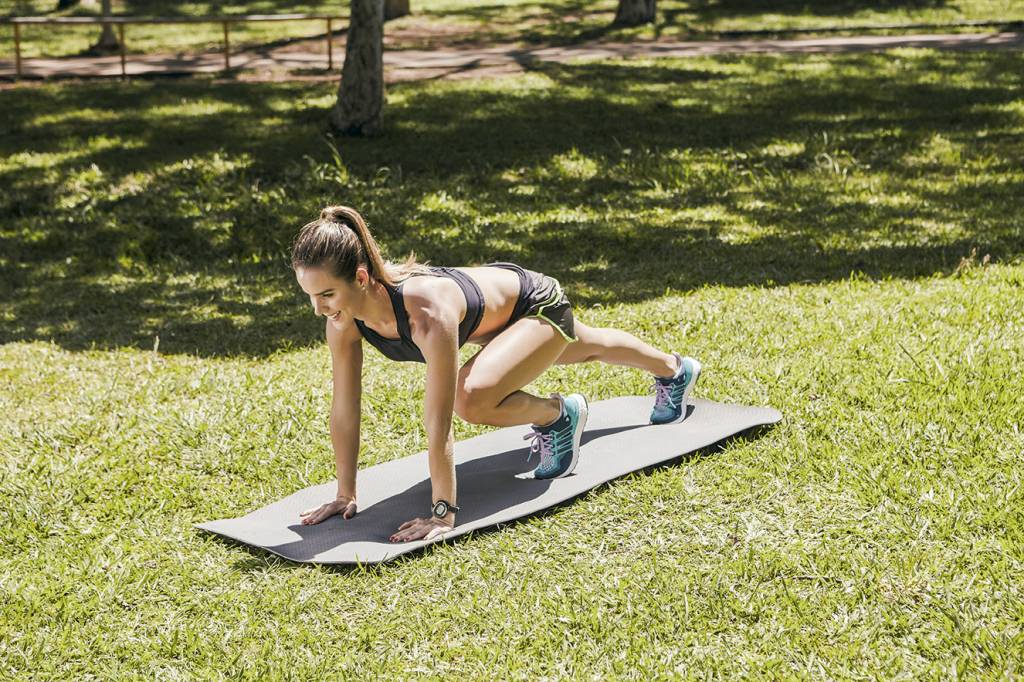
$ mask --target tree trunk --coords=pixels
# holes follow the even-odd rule
[[[634,26],[655,21],[656,13],[656,0],[619,0],[619,2],[614,24],[626,26]]]
[[[103,51],[114,51],[119,50],[120,45],[111,25],[103,23],[101,35],[96,44],[92,46],[94,50]],[[111,0],[101,0],[101,16],[112,16]]]
[[[383,85],[383,0],[351,0],[350,23],[347,34],[345,59],[336,103],[330,114],[330,124],[336,131],[347,134],[364,135],[378,134],[382,128]]]
[[[384,0],[384,21],[386,21],[404,16],[410,14],[410,4],[409,0]]]

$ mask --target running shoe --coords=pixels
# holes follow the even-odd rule
[[[672,353],[679,360],[679,367],[673,377],[667,378],[655,377],[653,389],[655,396],[655,404],[649,421],[653,424],[670,424],[682,422],[686,416],[686,406],[687,400],[701,372],[701,365],[696,359],[681,356],[677,353]]]
[[[572,394],[564,398],[556,393],[562,404],[562,412],[560,417],[550,425],[542,427],[534,425],[532,433],[524,436],[524,440],[532,440],[527,462],[537,452],[540,457],[540,465],[533,471],[536,479],[549,479],[563,477],[571,473],[575,467],[579,458],[581,437],[588,417],[588,405],[586,399],[581,394]]]

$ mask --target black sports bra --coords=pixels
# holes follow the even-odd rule
[[[397,327],[400,339],[392,339],[381,335],[366,326],[361,320],[355,319],[355,324],[364,338],[387,358],[398,361],[426,362],[422,353],[412,340],[408,314],[404,305],[403,282],[394,287],[386,286],[396,318]],[[474,280],[462,272],[453,268],[429,266],[432,275],[447,277],[455,281],[462,290],[466,298],[467,306],[465,316],[459,326],[459,347],[463,346],[479,325],[483,317],[484,304],[482,292]]]

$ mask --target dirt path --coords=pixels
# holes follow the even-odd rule
[[[1001,49],[1024,49],[1024,33],[1002,32],[998,33],[979,33],[836,37],[789,40],[642,41],[630,43],[609,43],[597,42],[571,46],[527,47],[506,44],[482,48],[418,50],[385,50],[384,61],[386,82],[427,79],[476,77],[521,72],[529,63],[539,61],[560,62],[613,58],[648,58],[760,53],[824,53],[879,51],[902,47],[954,50]],[[303,51],[296,44],[276,48],[244,50],[231,55],[231,67],[239,79],[266,80],[337,79],[344,56],[344,39],[335,42],[333,72],[326,70],[327,61],[325,49]],[[37,79],[80,77],[115,77],[121,74],[120,57],[116,56],[22,60],[24,78]],[[146,75],[220,72],[224,67],[223,53],[214,52],[199,54],[130,55],[127,61],[127,75]],[[0,60],[0,79],[14,80],[15,66],[13,60]]]

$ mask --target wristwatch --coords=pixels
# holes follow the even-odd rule
[[[443,518],[447,515],[449,511],[456,512],[460,511],[460,508],[442,499],[433,504],[432,510],[433,516],[439,518]]]

